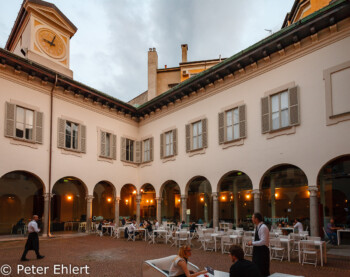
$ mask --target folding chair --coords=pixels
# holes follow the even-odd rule
[[[222,254],[227,253],[228,253],[230,252],[225,249],[229,248],[228,249],[231,247],[232,243],[231,238],[228,236],[225,236],[221,237],[221,246]]]
[[[300,241],[302,254],[302,265],[307,264],[311,264],[315,265],[316,268],[317,264],[317,260],[318,252],[314,243],[314,241],[305,240],[301,240],[303,241]],[[315,257],[314,262],[310,262],[313,260],[310,261],[310,255],[311,257],[313,256]]]
[[[211,251],[215,250],[215,241],[213,237],[212,235],[211,237],[211,233],[205,233],[204,236],[204,250],[207,251],[207,250]]]
[[[285,249],[286,248],[282,247],[281,242],[279,238],[274,238],[276,239],[270,239],[270,260],[274,259],[282,261],[284,256]],[[280,254],[279,256],[279,252],[282,252],[281,256]]]

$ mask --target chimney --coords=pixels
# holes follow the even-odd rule
[[[149,48],[148,55],[148,101],[157,96],[157,76],[158,60],[158,56],[156,50],[156,48]]]
[[[182,53],[182,62],[187,62],[187,56],[188,46],[187,44],[183,44],[181,45]]]

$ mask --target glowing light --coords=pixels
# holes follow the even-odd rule
[[[149,200],[146,200],[146,203],[149,203]]]
[[[107,202],[111,202],[112,200],[112,198],[108,197],[107,200]]]
[[[224,201],[227,199],[225,198],[227,197],[223,196],[220,198]]]
[[[144,192],[143,188],[142,190],[141,188],[141,192]]]
[[[152,200],[151,198],[150,203],[153,203],[153,199]]]
[[[251,195],[250,194],[246,194],[246,199],[250,199]]]
[[[307,191],[308,196],[310,196],[310,191]]]
[[[346,198],[345,203],[348,203],[348,200]]]
[[[127,199],[126,198],[125,203],[128,204],[129,200]]]
[[[137,193],[135,189],[132,193],[135,194]]]
[[[230,199],[233,200],[233,195],[231,195]]]
[[[242,172],[238,172],[237,174],[238,176],[242,175]]]
[[[275,198],[278,198],[279,194],[277,193],[275,193]]]
[[[72,200],[73,197],[70,195],[68,195],[67,198],[67,200]]]
[[[201,197],[200,200],[202,203],[204,201],[204,197]]]
[[[291,201],[290,200],[288,204],[291,205]]]
[[[181,201],[179,198],[178,200],[179,204]]]

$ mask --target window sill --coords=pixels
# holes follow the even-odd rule
[[[98,156],[97,160],[100,161],[107,162],[113,164],[113,158],[111,157]]]
[[[225,149],[236,146],[240,146],[244,144],[244,138],[240,138],[238,139],[233,140],[229,141],[225,141],[222,145],[221,143],[222,149]]]
[[[206,148],[197,148],[199,149],[190,150],[188,153],[189,157],[195,156],[196,155],[205,154],[206,150]]]
[[[327,125],[331,125],[336,124],[340,122],[350,120],[350,112],[346,112],[342,113],[329,116],[327,119]]]
[[[296,127],[294,126],[289,126],[287,127],[286,127],[270,131],[267,135],[266,139],[271,139],[278,136],[284,135],[288,135],[295,134],[296,132]]]
[[[126,161],[122,161],[123,166],[128,166],[136,168],[138,167],[138,164],[134,163],[136,162]]]
[[[22,139],[14,137],[9,138],[11,139],[10,143],[14,145],[18,145],[25,146],[35,149],[38,149],[38,145],[33,141],[25,140],[27,139]]]
[[[172,161],[175,161],[176,159],[175,155],[168,155],[170,156],[166,156],[162,158],[162,162],[164,163]]]
[[[141,163],[140,167],[143,168],[144,167],[151,166],[153,161],[149,161]]]
[[[62,148],[61,151],[62,154],[68,155],[72,155],[78,157],[82,157],[82,153],[80,152],[78,152],[78,150],[69,149],[65,148]]]

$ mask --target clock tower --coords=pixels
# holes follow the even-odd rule
[[[53,4],[39,0],[24,0],[8,40],[6,44],[5,49],[18,55],[45,66],[62,74],[73,79],[73,73],[69,67],[70,59],[69,52],[70,41],[77,29],[61,11]]]

